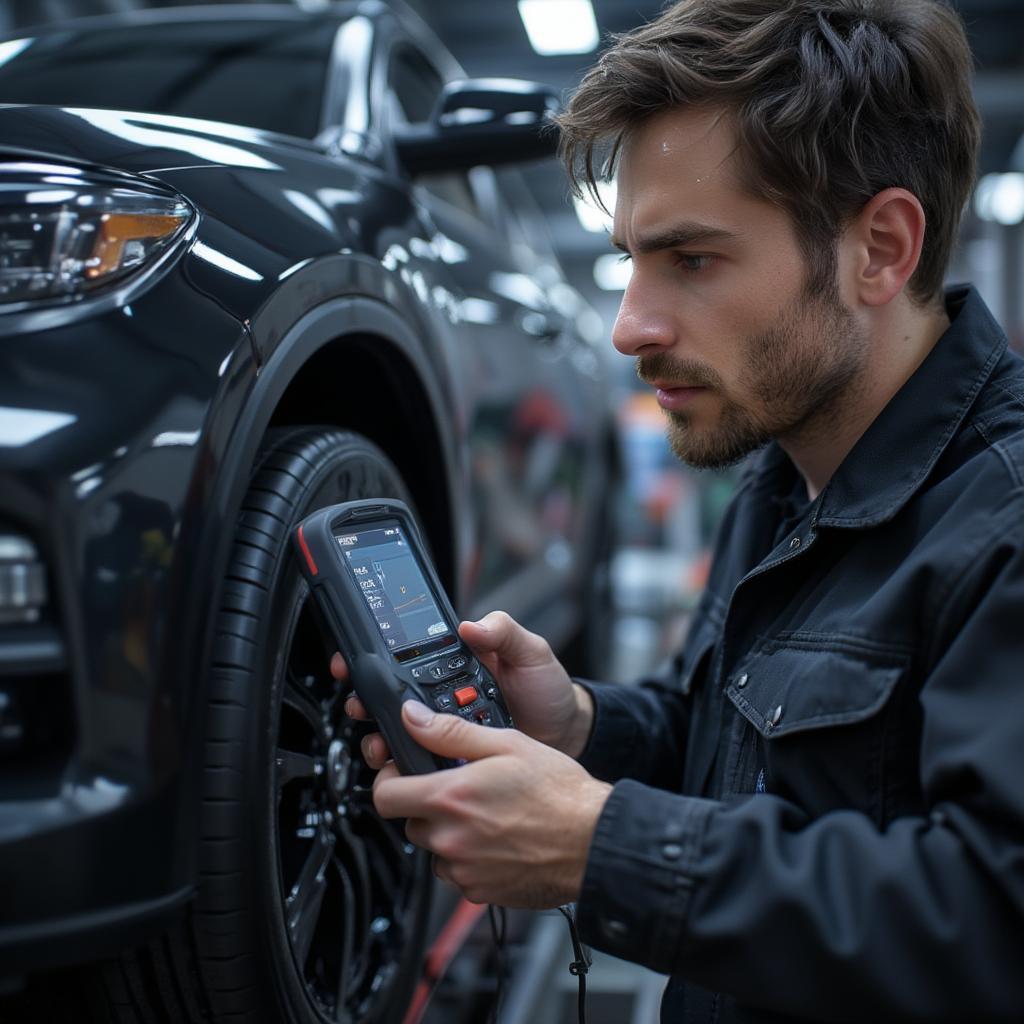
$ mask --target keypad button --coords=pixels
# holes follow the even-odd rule
[[[474,686],[466,686],[454,691],[454,696],[460,707],[465,707],[478,699],[479,694],[477,690]]]
[[[468,660],[465,655],[459,654],[449,658],[447,664],[447,669],[450,671],[457,671],[463,668],[467,665]]]
[[[453,701],[452,695],[447,693],[437,695],[435,699],[435,704],[438,709],[443,711],[452,707]]]

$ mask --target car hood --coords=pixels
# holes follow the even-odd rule
[[[60,158],[141,173],[169,168],[216,165],[277,170],[273,155],[283,147],[293,151],[320,152],[313,142],[251,128],[185,117],[95,109],[23,105],[0,105],[0,153]]]

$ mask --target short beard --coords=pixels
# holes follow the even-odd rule
[[[675,456],[697,469],[720,469],[731,466],[776,438],[799,438],[804,441],[833,424],[841,404],[860,390],[867,343],[850,310],[841,301],[835,286],[822,293],[810,294],[808,289],[781,315],[779,323],[746,340],[746,365],[738,383],[757,400],[758,409],[745,408],[723,394],[721,377],[706,365],[676,360],[664,352],[637,359],[637,374],[644,380],[679,380],[690,386],[702,386],[722,394],[723,404],[717,428],[696,432],[688,412],[668,412],[668,439]]]

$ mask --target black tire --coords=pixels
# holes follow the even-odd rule
[[[358,753],[362,732],[341,710],[345,694],[326,671],[332,644],[318,631],[307,588],[293,560],[288,540],[295,524],[312,511],[343,500],[389,496],[412,502],[397,470],[383,452],[362,436],[327,429],[293,428],[269,435],[244,504],[224,590],[210,684],[200,855],[200,891],[194,918],[200,968],[213,1017],[270,1024],[319,1024],[338,1021],[385,1024],[400,1020],[416,977],[430,888],[428,862],[406,842],[400,825],[381,821],[369,797],[372,777]]]
[[[318,508],[348,499],[390,496],[412,503],[397,469],[380,449],[359,435],[330,428],[301,427],[271,431],[260,454],[241,512],[224,585],[209,681],[199,832],[197,899],[182,927],[91,972],[77,971],[45,986],[48,1016],[27,1015],[24,1020],[151,1024],[399,1024],[417,978],[432,883],[428,860],[405,841],[401,825],[380,820],[370,802],[371,775],[359,755],[358,741],[366,729],[343,716],[344,690],[329,676],[327,658],[333,646],[319,631],[311,613],[309,591],[294,562],[288,540],[296,522]],[[52,1002],[59,987],[66,1005],[60,1012]],[[81,982],[73,996],[65,983]]]

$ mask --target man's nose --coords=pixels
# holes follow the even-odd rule
[[[641,288],[634,273],[625,291],[611,335],[613,346],[624,355],[635,356],[671,347],[675,341],[675,333],[671,318],[661,311],[655,297]]]

